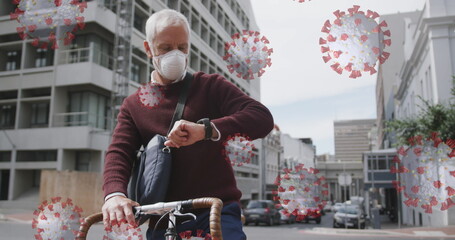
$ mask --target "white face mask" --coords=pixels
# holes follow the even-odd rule
[[[182,77],[187,67],[187,55],[179,50],[175,49],[165,54],[158,56],[153,56],[153,65],[160,75],[165,78],[169,80],[174,81]]]

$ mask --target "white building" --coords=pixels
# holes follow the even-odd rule
[[[396,101],[395,109],[397,119],[414,118],[420,111],[419,106],[423,105],[420,97],[432,104],[447,104],[451,96],[450,91],[453,86],[452,81],[452,77],[455,73],[455,1],[451,0],[427,0],[419,17],[415,22],[410,19],[406,19],[404,43],[404,60],[400,70],[399,70],[396,84],[397,90],[395,97]],[[404,224],[420,226],[443,226],[455,223],[455,210],[452,208],[447,211],[434,210],[432,214],[427,214],[420,208],[410,208],[402,204]]]
[[[455,75],[455,26],[454,22],[455,16],[455,2],[451,0],[427,0],[424,8],[418,20],[406,19],[404,46],[404,61],[399,71],[396,86],[398,87],[395,97],[397,101],[396,106],[396,115],[397,119],[411,118],[417,115],[420,111],[419,106],[423,105],[419,98],[420,97],[428,101],[433,104],[442,103],[447,103],[451,96],[450,91],[452,87],[452,76]]]
[[[48,49],[44,50],[32,46],[32,40],[21,40],[15,29],[20,26],[16,21],[10,20],[9,14],[16,9],[9,1],[0,1],[0,200],[16,200],[31,190],[35,196],[40,185],[40,172],[44,169],[102,172],[104,156],[110,140],[110,99],[116,86],[113,82],[114,76],[114,60],[113,52],[117,51],[125,45],[116,46],[115,41],[118,30],[116,23],[116,12],[123,14],[130,10],[115,11],[117,1],[111,0],[88,1],[88,6],[84,13],[86,28],[77,32],[72,44],[65,46],[61,44],[57,50]],[[222,58],[225,54],[224,43],[231,41],[231,34],[247,29],[257,30],[250,0],[128,0],[132,7],[130,13],[132,22],[125,22],[130,25],[131,34],[126,40],[131,46],[128,59],[117,58],[118,61],[125,60],[127,74],[127,93],[131,94],[143,83],[147,82],[153,68],[151,62],[146,57],[143,47],[145,21],[152,13],[165,8],[173,8],[183,13],[189,19],[191,28],[191,50],[189,58],[189,72],[199,71],[222,74],[247,94],[256,99],[260,99],[260,80],[246,81],[230,74]],[[239,187],[243,192],[243,199],[250,199],[259,193],[259,158],[256,154],[249,166],[235,168]],[[261,154],[261,144],[257,144],[257,154]]]
[[[396,119],[395,106],[395,94],[398,88],[395,83],[404,60],[404,56],[403,45],[405,36],[404,32],[407,23],[417,21],[421,15],[421,11],[400,13],[385,15],[381,15],[380,20],[381,21],[385,20],[388,24],[388,29],[392,32],[391,39],[393,44],[385,50],[392,53],[385,63],[379,65],[376,84],[376,95],[377,117],[376,123],[378,135],[376,144],[379,149],[384,149],[391,148],[395,141],[394,134],[385,132],[385,121],[390,121]]]
[[[293,138],[288,134],[281,134],[281,143],[283,147],[283,161],[281,165],[282,167],[286,167],[291,168],[298,164],[304,164],[306,168],[315,167],[316,150],[314,145],[309,142],[305,142],[305,140]]]

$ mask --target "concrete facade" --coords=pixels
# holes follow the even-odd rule
[[[393,53],[384,64],[379,65],[376,84],[376,96],[377,116],[377,120],[376,124],[378,129],[378,136],[377,143],[378,149],[390,148],[394,142],[393,134],[384,131],[385,125],[385,121],[389,121],[395,119],[395,101],[394,96],[398,88],[395,84],[399,71],[404,60],[403,44],[405,36],[406,22],[417,20],[421,14],[421,11],[414,11],[416,12],[401,13],[386,15],[381,15],[380,20],[381,21],[385,20],[388,24],[388,29],[392,32],[391,39],[393,44],[387,48],[388,52]]]
[[[36,191],[40,184],[40,172],[45,169],[102,172],[105,152],[110,141],[110,126],[109,101],[113,87],[113,55],[116,15],[113,10],[115,1],[103,1],[88,1],[88,6],[84,13],[86,28],[76,33],[76,39],[68,46],[61,45],[58,49],[39,50],[31,44],[31,40],[21,40],[15,29],[20,25],[15,21],[10,20],[9,13],[14,11],[15,6],[6,1],[0,2],[0,180],[0,200],[16,200],[29,191]],[[246,81],[229,73],[222,58],[224,54],[224,43],[230,41],[232,34],[244,29],[257,29],[250,1],[222,0],[134,0],[133,12],[134,20],[131,38],[132,50],[129,94],[133,93],[143,83],[147,82],[153,69],[143,50],[143,41],[145,37],[145,22],[150,14],[165,8],[175,8],[189,18],[191,29],[191,51],[189,55],[189,72],[202,71],[209,73],[220,73],[247,94],[259,100],[260,96],[260,80]],[[255,144],[257,148],[252,163],[235,169],[239,187],[243,193],[242,199],[251,199],[257,197],[259,190],[259,161],[263,145],[260,140]]]
[[[376,121],[375,119],[360,119],[358,120],[348,120],[334,121],[335,157],[338,160],[342,161],[347,161],[362,162],[362,154],[363,152],[371,150],[372,146],[370,133],[375,125]]]
[[[454,22],[455,16],[455,2],[448,0],[427,0],[424,9],[416,22],[411,19],[406,19],[406,23],[404,45],[404,61],[399,71],[396,84],[398,87],[395,97],[397,101],[396,106],[396,115],[397,119],[402,119],[415,117],[421,111],[419,107],[423,104],[419,97],[433,104],[441,103],[446,104],[451,96],[450,91],[452,87],[452,76],[455,75],[455,26]]]

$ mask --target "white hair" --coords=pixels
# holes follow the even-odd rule
[[[151,44],[157,33],[161,31],[165,28],[171,26],[177,26],[181,25],[185,26],[189,35],[190,31],[188,19],[184,15],[179,12],[172,9],[165,9],[151,15],[148,19],[145,26],[146,34],[146,40]]]

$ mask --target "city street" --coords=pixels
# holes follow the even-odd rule
[[[383,240],[392,239],[443,239],[455,239],[455,237],[451,236],[443,235],[444,233],[440,231],[420,231],[413,235],[396,232],[395,235],[392,231],[378,230],[332,229],[332,219],[333,213],[327,213],[322,219],[321,225],[313,222],[308,223],[284,224],[277,226],[264,226],[266,225],[253,226],[255,225],[245,226],[244,230],[249,239],[256,240],[278,240],[276,239],[289,240],[314,239],[318,240],[333,239],[340,240],[361,239],[374,240],[379,239]],[[35,230],[31,228],[31,224],[22,222],[8,221],[0,221],[0,240],[27,240],[34,239]],[[104,233],[102,224],[96,224],[91,230],[87,239],[102,239]],[[146,228],[144,225],[141,230],[145,233]]]

